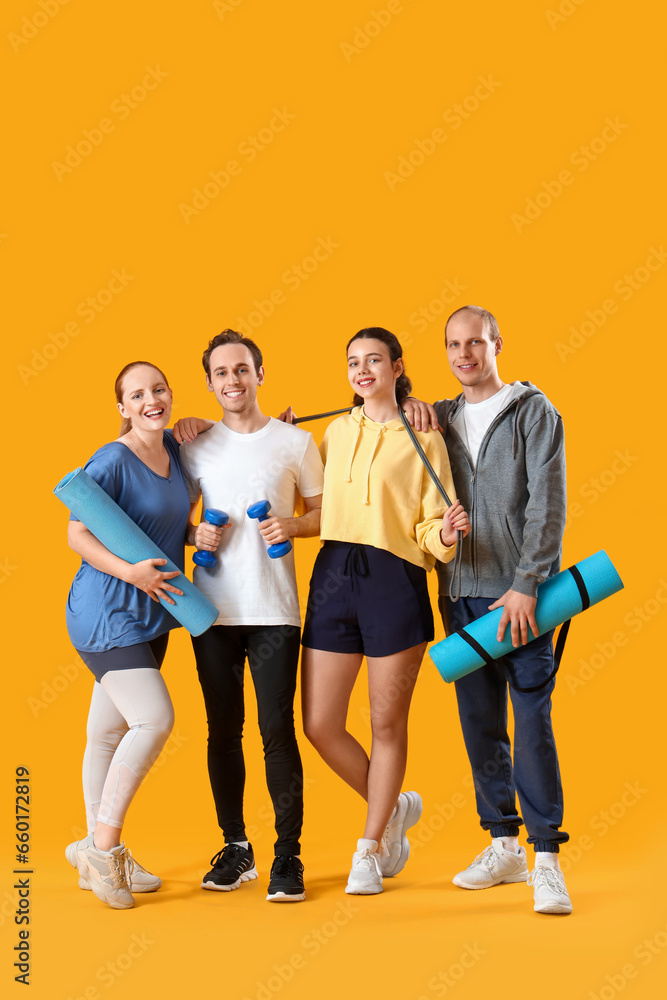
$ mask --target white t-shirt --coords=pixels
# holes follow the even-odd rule
[[[451,424],[457,432],[468,449],[474,469],[476,463],[480,445],[490,425],[507,403],[514,383],[504,385],[497,393],[481,402],[472,404],[466,401]]]
[[[195,566],[193,579],[196,586],[220,611],[217,625],[300,625],[300,620],[293,550],[282,558],[272,559],[267,552],[267,545],[258,530],[258,521],[247,516],[246,509],[257,501],[268,500],[272,506],[268,516],[293,517],[296,490],[304,497],[318,496],[323,491],[323,465],[318,449],[310,433],[271,418],[266,426],[253,433],[238,433],[219,423],[179,450],[191,503],[203,497],[203,508],[219,508],[229,514],[231,527],[224,530],[216,567],[211,569]]]

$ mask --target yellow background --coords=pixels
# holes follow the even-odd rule
[[[221,995],[227,998],[305,997],[467,998],[656,996],[665,975],[663,635],[667,574],[661,516],[664,341],[660,250],[664,239],[663,33],[649,3],[543,2],[444,4],[433,0],[280,4],[256,0],[176,5],[43,0],[9,0],[1,15],[6,116],[1,247],[10,307],[4,346],[5,535],[1,552],[4,629],[2,860],[0,977],[14,996],[24,988],[13,981],[14,768],[32,770],[32,997]],[[255,336],[264,350],[267,378],[260,402],[268,414],[292,403],[300,414],[347,405],[343,343],[361,326],[379,323],[400,334],[417,394],[428,401],[457,392],[442,346],[443,318],[468,301],[494,311],[505,338],[500,375],[536,382],[562,412],[566,425],[571,516],[565,537],[565,565],[605,547],[624,578],[625,590],[575,620],[555,696],[554,714],[572,842],[562,856],[575,909],[570,918],[537,916],[525,885],[464,893],[449,880],[487,844],[476,816],[452,691],[425,659],[411,718],[411,748],[405,787],[419,789],[426,805],[408,868],[377,898],[344,897],[343,888],[364,808],[301,739],[308,784],[303,852],[309,897],[305,905],[276,907],[263,902],[273,839],[251,691],[247,730],[247,815],[261,879],[230,895],[201,892],[198,881],[220,844],[205,767],[205,719],[188,636],[175,633],[164,670],[178,713],[175,733],[131,809],[125,837],[140,861],[165,878],[164,889],[117,913],[80,890],[62,852],[84,824],[79,776],[91,679],[67,642],[63,604],[78,561],[65,544],[66,511],[50,493],[57,481],[118,432],[112,381],[125,362],[144,357],[164,367],[174,387],[177,414],[218,415],[205,389],[199,358],[209,338],[228,325]],[[240,167],[195,215],[182,208],[232,159]],[[296,544],[302,603],[317,542]],[[362,682],[351,709],[351,728],[369,743]],[[98,141],[77,166],[59,167],[86,130]],[[330,246],[327,260],[301,265],[321,240]],[[106,292],[114,270],[127,276],[111,303]],[[250,162],[248,136],[264,146]],[[91,320],[89,296],[102,308]],[[325,423],[309,425],[319,440]]]

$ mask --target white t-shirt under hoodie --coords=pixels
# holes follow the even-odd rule
[[[233,431],[220,422],[179,450],[191,503],[203,498],[203,510],[209,507],[222,509],[229,515],[231,527],[224,530],[215,568],[194,567],[195,586],[220,610],[216,625],[300,625],[300,619],[293,550],[282,558],[272,559],[267,552],[267,544],[259,532],[257,520],[248,518],[246,511],[250,504],[267,499],[272,506],[268,516],[293,517],[297,490],[302,497],[318,496],[323,491],[323,466],[318,449],[311,433],[269,417],[268,423],[258,431],[246,434]]]
[[[452,421],[452,425],[468,448],[473,468],[475,467],[480,446],[488,428],[507,403],[514,383],[507,383],[496,394],[478,403],[472,404],[466,401],[457,414],[456,418]]]

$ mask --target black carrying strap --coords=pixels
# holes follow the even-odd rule
[[[452,502],[434,470],[405,414],[403,408],[399,405],[399,414],[417,452],[436,487],[448,506],[452,507]],[[462,564],[462,553],[463,533],[459,530],[457,534],[457,547],[454,562],[454,567],[449,589],[449,598],[453,603],[459,600],[461,588]],[[455,582],[457,583],[455,595],[453,590]]]
[[[293,420],[293,424],[314,420],[350,412],[352,407],[345,408],[301,417],[295,417]]]
[[[545,681],[538,685],[529,687],[522,687],[510,681],[511,687],[521,693],[532,693],[540,690],[548,684],[555,676],[559,669],[572,619],[571,618],[561,624],[554,652],[554,668]],[[579,592],[583,611],[590,607],[590,598],[583,577],[575,564],[565,571],[571,574]],[[494,659],[464,628],[456,633],[483,659],[486,664],[492,664]]]

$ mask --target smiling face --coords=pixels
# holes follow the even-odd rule
[[[217,400],[224,410],[234,413],[242,413],[252,409],[256,404],[257,390],[264,380],[264,370],[262,365],[256,372],[251,351],[244,344],[226,344],[213,349],[209,359],[209,374],[207,378],[208,389],[215,394]]]
[[[502,337],[493,341],[484,325],[483,318],[471,312],[463,311],[453,316],[446,328],[446,350],[451,371],[463,386],[464,390],[468,389],[483,393],[488,388],[497,391],[501,384],[497,369],[497,356],[502,348]]]
[[[133,430],[164,429],[168,424],[171,416],[172,402],[172,394],[161,372],[150,364],[140,364],[131,368],[123,378],[121,392],[121,402],[117,403],[119,411],[123,417],[130,420]]]
[[[392,363],[387,346],[380,340],[359,337],[351,342],[348,349],[348,377],[351,385],[357,395],[368,401],[382,399],[395,400],[395,384],[404,369],[402,358]]]

